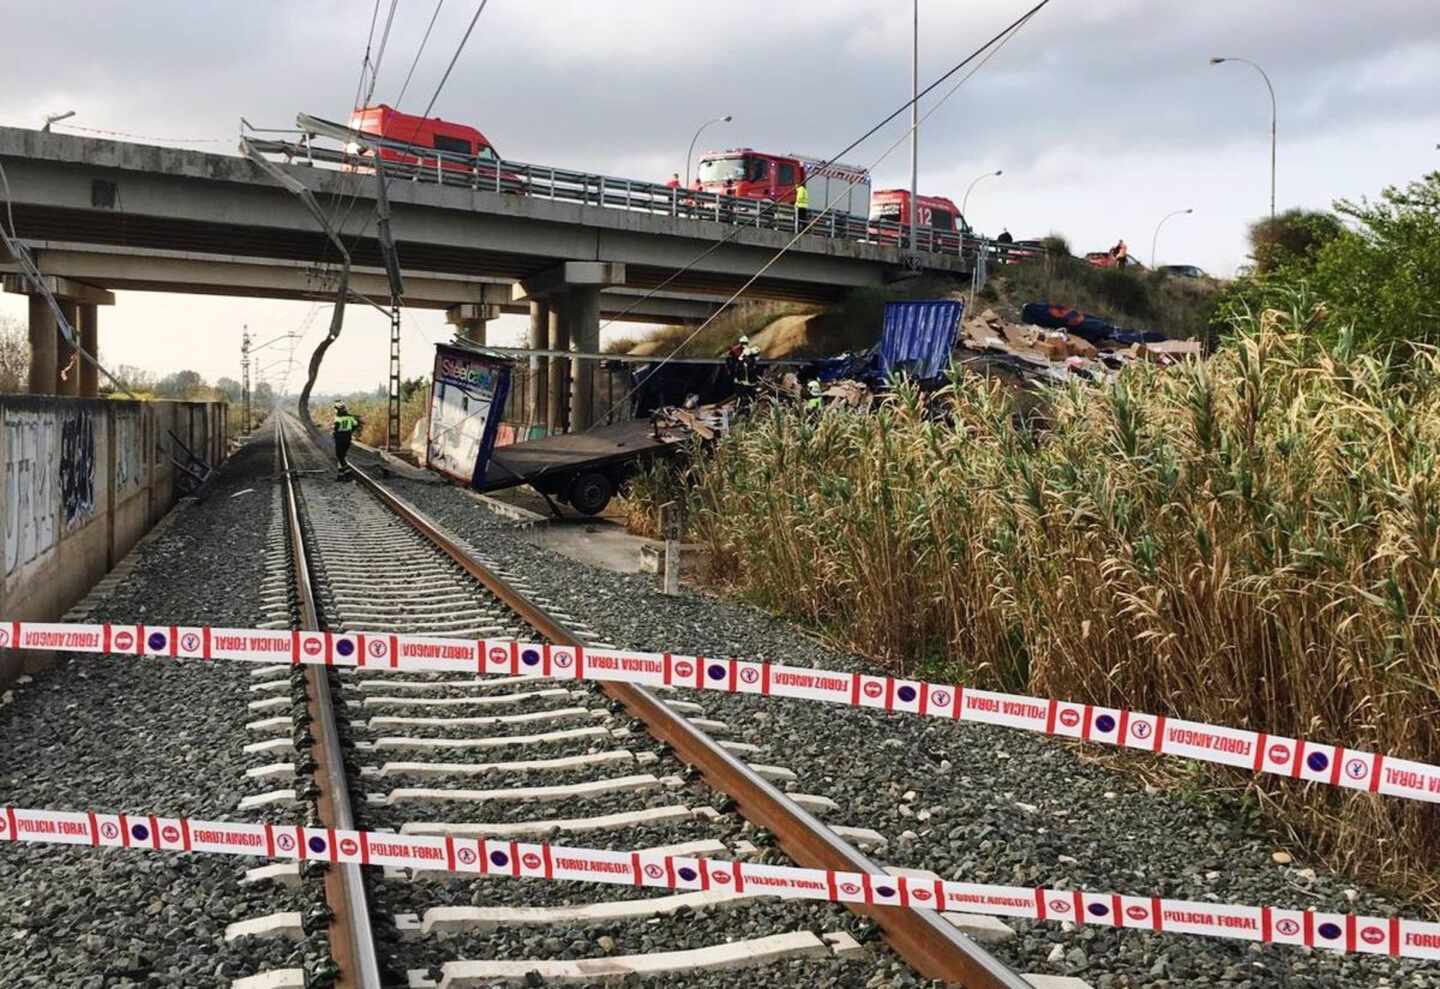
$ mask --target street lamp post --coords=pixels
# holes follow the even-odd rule
[[[694,147],[701,133],[708,127],[714,124],[732,122],[732,114],[726,114],[720,117],[707,121],[697,129],[687,152],[685,176],[685,187],[690,188],[690,173]]]
[[[72,110],[59,113],[47,115],[41,131],[49,133],[53,124],[72,117],[76,115],[76,111]]]
[[[1170,219],[1176,216],[1192,214],[1194,212],[1193,208],[1188,208],[1175,211],[1165,216],[1157,225],[1152,241],[1151,269],[1156,270],[1156,254],[1158,241],[1158,237],[1161,227]]]
[[[910,209],[910,248],[913,253],[917,249],[919,209],[918,198],[918,129],[919,125],[918,102],[918,6],[919,0],[913,0],[912,73],[911,130],[910,136],[911,154]]]
[[[968,226],[968,200],[971,190],[980,182],[989,177],[998,177],[1003,174],[1003,170],[996,170],[993,172],[987,172],[975,178],[968,187],[962,199],[961,217]]]
[[[1251,60],[1239,57],[1213,57],[1209,60],[1212,65],[1221,64],[1228,61],[1242,63],[1250,66],[1258,72],[1264,80],[1270,95],[1272,104],[1271,157],[1271,193],[1270,197],[1271,215],[1272,220],[1276,213],[1276,155],[1278,112],[1278,107],[1273,86],[1268,75],[1261,66]]]

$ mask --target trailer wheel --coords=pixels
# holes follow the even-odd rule
[[[570,485],[567,500],[580,513],[593,516],[599,514],[608,504],[614,492],[614,485],[605,474],[597,471],[592,471],[578,475]]]

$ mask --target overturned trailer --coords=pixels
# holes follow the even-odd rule
[[[668,415],[662,410],[650,416],[576,432],[551,435],[503,446],[495,444],[509,394],[513,359],[498,351],[444,344],[437,344],[426,440],[425,465],[481,493],[528,485],[543,495],[558,515],[557,500],[586,515],[601,513],[625,479],[657,458],[672,455],[691,434],[706,438],[714,423],[701,417]]]

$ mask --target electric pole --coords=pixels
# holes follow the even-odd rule
[[[242,396],[244,415],[242,434],[249,434],[251,427],[250,349],[251,339],[248,330],[248,324],[245,324],[242,335]]]

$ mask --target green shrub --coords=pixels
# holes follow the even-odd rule
[[[1324,317],[1311,321],[1308,331],[1330,344],[1408,357],[1413,343],[1440,345],[1440,171],[1404,186],[1384,189],[1379,202],[1336,202],[1336,213],[1352,222],[1344,228],[1337,217],[1329,217],[1330,225],[1311,219],[1312,235],[1298,245],[1280,246],[1261,240],[1252,245],[1258,260],[1256,275],[1236,280],[1221,299],[1220,312],[1225,322],[1245,319],[1270,307],[1284,307],[1296,292],[1314,296],[1325,305]]]

